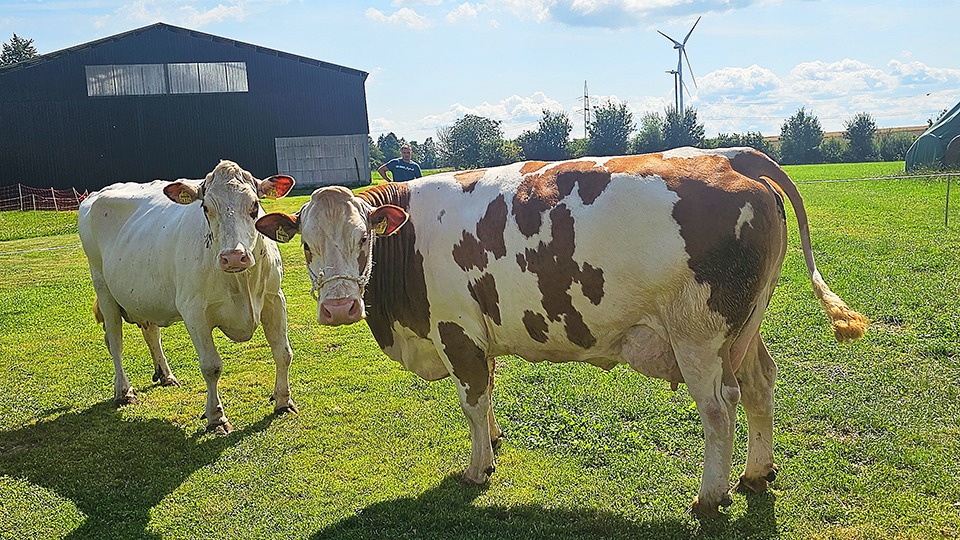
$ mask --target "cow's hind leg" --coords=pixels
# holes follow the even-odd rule
[[[123,368],[122,361],[123,344],[122,327],[123,322],[120,307],[102,280],[94,278],[94,286],[97,296],[94,308],[95,318],[103,323],[105,343],[113,360],[115,370],[114,383],[114,402],[117,407],[136,403],[136,393]]]
[[[731,368],[728,351],[711,351],[705,347],[689,346],[676,351],[679,365],[689,391],[695,401],[704,429],[705,442],[704,465],[700,489],[691,506],[691,511],[702,516],[713,516],[718,514],[719,506],[728,506],[732,502],[728,491],[731,465],[737,405],[740,399],[740,388]]]
[[[777,468],[774,463],[772,439],[773,435],[773,394],[777,368],[758,333],[747,353],[742,364],[736,374],[741,386],[742,400],[748,423],[748,445],[746,467],[734,489],[741,492],[750,491],[758,493],[766,490],[769,482],[773,481],[777,474]]]
[[[169,366],[161,345],[161,335],[160,328],[154,324],[141,325],[141,332],[151,354],[155,370],[152,381],[160,383],[163,386],[179,386],[179,382],[173,374]]]
[[[275,386],[270,399],[274,402],[274,413],[293,412],[298,412],[298,408],[292,399],[289,380],[289,369],[292,362],[292,351],[288,338],[286,308],[285,299],[281,291],[277,296],[266,300],[261,319],[265,336],[270,346],[276,366],[276,373]]]

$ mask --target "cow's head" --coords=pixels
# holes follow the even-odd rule
[[[318,323],[325,325],[350,324],[366,317],[363,294],[372,270],[373,242],[377,236],[387,236],[393,234],[407,222],[408,215],[401,207],[386,205],[375,208],[344,187],[327,187],[318,189],[296,215],[277,213],[268,214],[258,220],[256,226],[261,233],[279,242],[287,242],[300,233],[308,271],[312,282],[312,293],[318,301]]]
[[[180,180],[171,183],[162,190],[168,198],[177,204],[190,204],[199,200],[209,226],[213,244],[219,248],[218,263],[223,271],[232,273],[244,271],[255,264],[253,249],[257,239],[256,220],[264,214],[258,200],[265,197],[278,198],[285,196],[296,183],[292,177],[284,175],[276,175],[260,181],[231,161],[221,161],[217,167],[201,181]]]

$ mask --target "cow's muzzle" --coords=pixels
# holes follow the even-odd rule
[[[220,268],[224,271],[230,273],[235,273],[244,271],[253,265],[253,258],[244,250],[237,249],[235,250],[221,252],[219,259]]]
[[[364,313],[359,300],[351,298],[328,299],[320,303],[318,322],[323,325],[333,326],[351,324],[363,319]]]

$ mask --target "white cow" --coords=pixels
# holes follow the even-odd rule
[[[277,244],[265,240],[253,224],[263,213],[258,198],[285,196],[292,187],[295,179],[281,174],[260,181],[231,161],[222,161],[204,180],[155,181],[148,183],[117,183],[92,194],[79,207],[78,227],[97,297],[95,312],[104,326],[106,343],[115,365],[115,400],[118,405],[136,402],[135,392],[122,367],[122,319],[140,326],[155,365],[154,380],[164,385],[177,384],[161,348],[159,329],[182,319],[196,348],[207,387],[205,414],[208,430],[226,434],[232,430],[218,393],[218,381],[223,365],[213,340],[212,331],[215,327],[236,342],[248,341],[261,321],[276,364],[276,382],[272,397],[277,412],[297,410],[290,394],[288,371],[293,357],[287,334],[286,302],[281,290],[282,264]]]
[[[494,357],[513,353],[531,361],[583,361],[608,369],[621,362],[645,374],[686,385],[698,408],[706,436],[703,479],[692,509],[709,515],[730,502],[728,490],[737,403],[743,403],[749,426],[747,463],[737,488],[763,492],[778,472],[773,460],[773,391],[776,367],[759,334],[762,318],[778,279],[787,248],[785,198],[793,205],[810,279],[841,341],[860,338],[868,323],[828,288],[815,266],[804,207],[797,189],[781,168],[766,156],[750,148],[705,151],[687,148],[652,155],[581,159],[555,163],[529,162],[482,170],[429,176],[409,182],[384,184],[355,196],[347,189],[331,187],[318,189],[297,215],[269,214],[257,222],[259,231],[283,242],[300,233],[321,325],[349,324],[365,317],[383,352],[427,380],[453,376],[470,429],[473,451],[465,479],[485,483],[495,464],[493,451],[502,434],[491,409]]]

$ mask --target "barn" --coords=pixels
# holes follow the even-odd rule
[[[92,191],[115,182],[204,177],[222,159],[234,160],[258,178],[281,172],[295,176],[299,188],[335,184],[350,186],[366,185],[370,182],[367,105],[364,86],[367,72],[166,24],[159,23],[40,56],[0,69],[0,186],[19,184]]]

